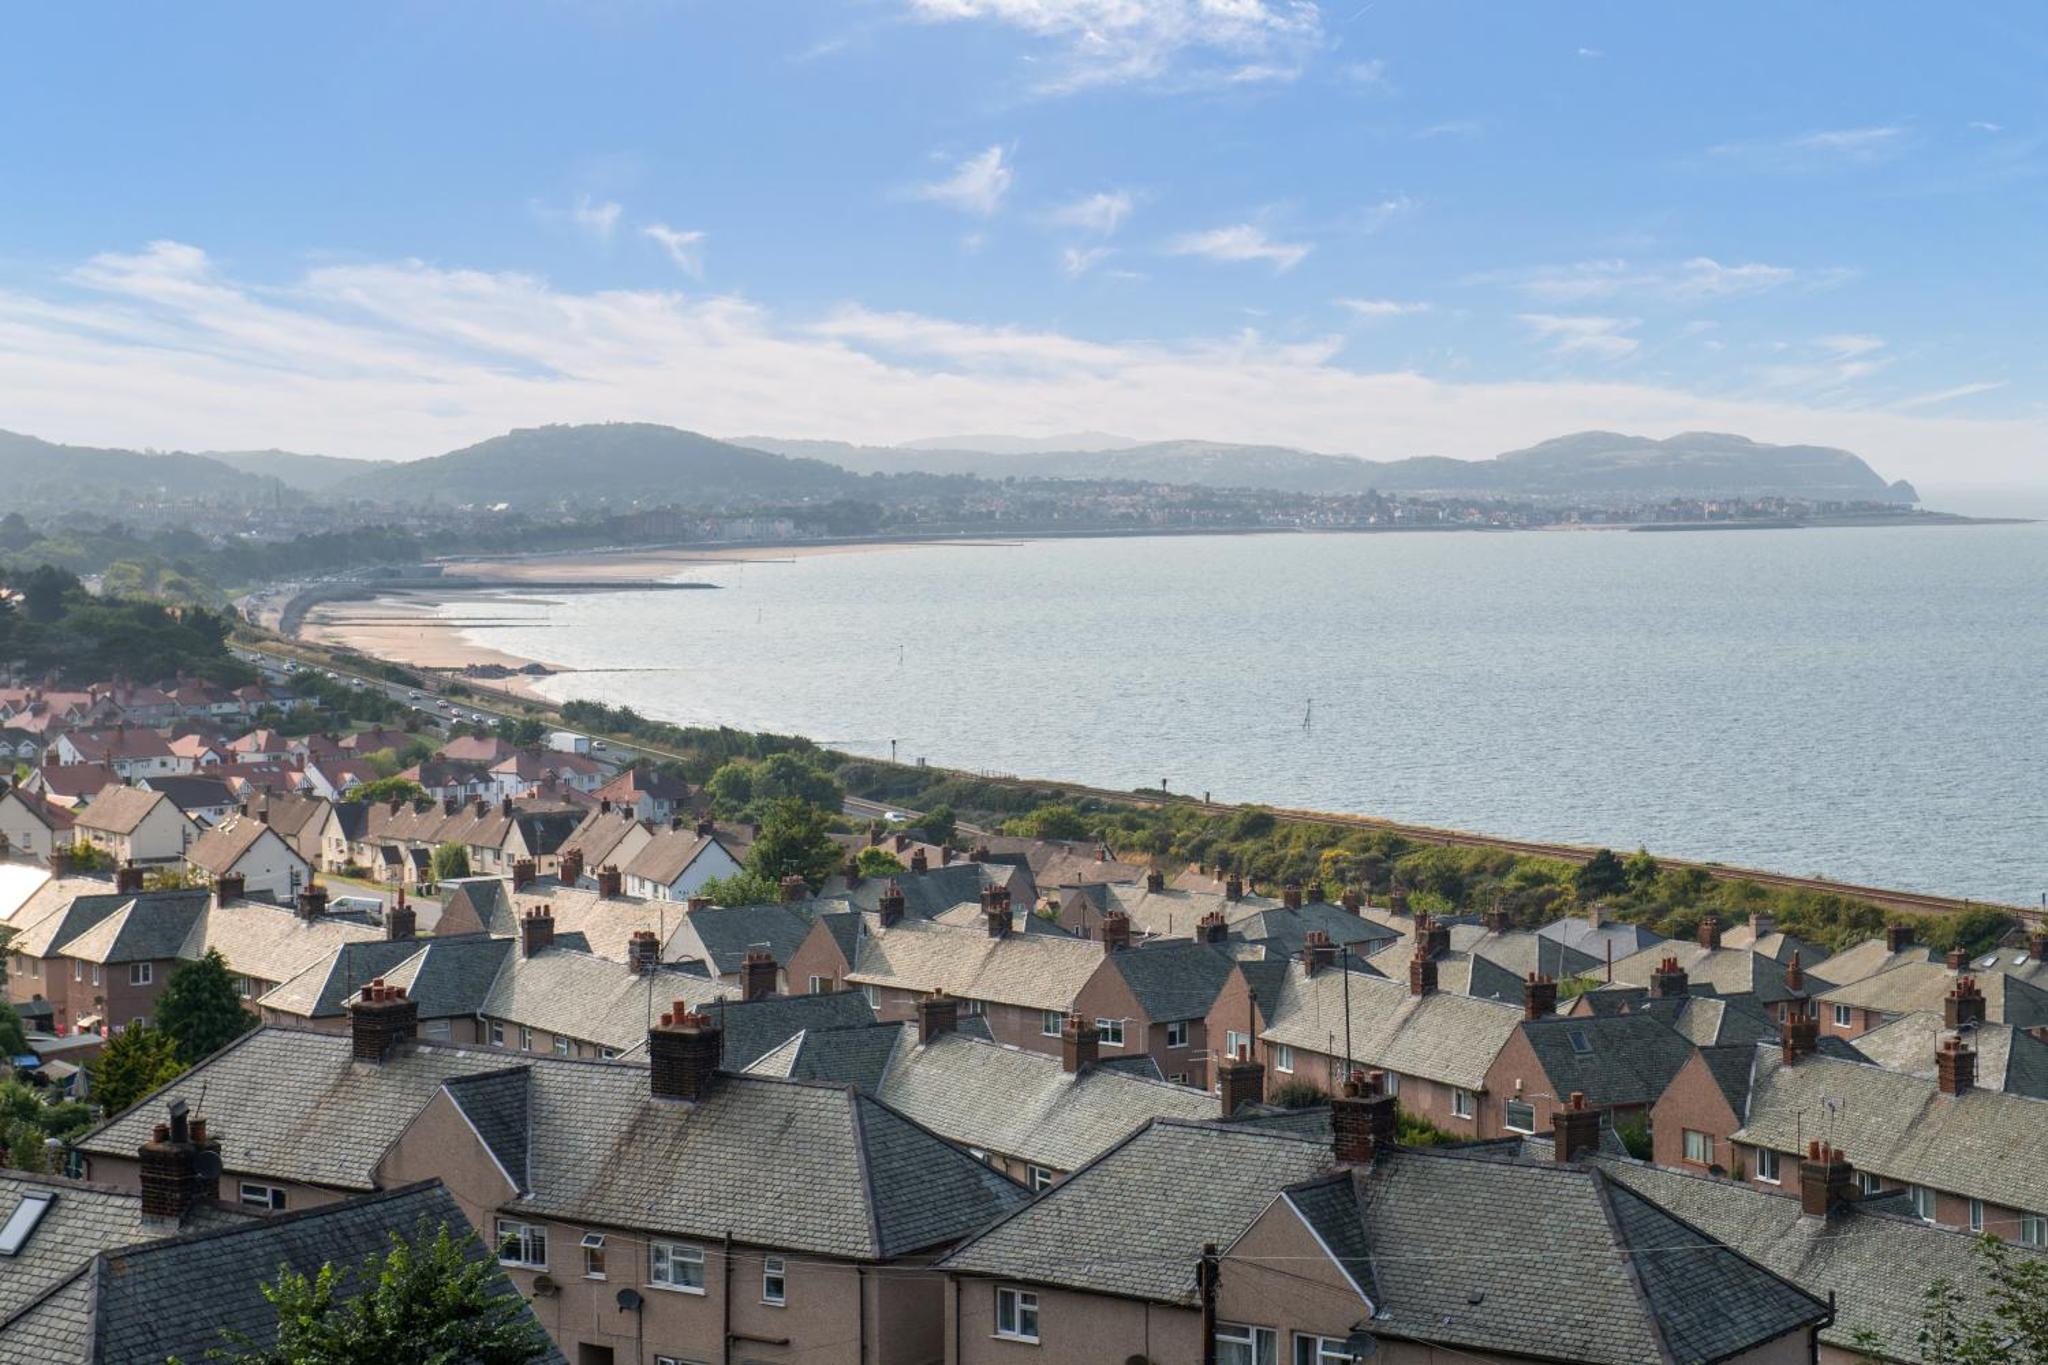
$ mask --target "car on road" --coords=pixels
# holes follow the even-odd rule
[[[331,898],[328,902],[328,913],[382,913],[384,907],[382,899],[375,896],[343,895]]]

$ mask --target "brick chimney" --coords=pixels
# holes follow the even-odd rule
[[[579,882],[584,870],[584,855],[581,849],[572,847],[561,854],[558,864],[558,879],[563,885],[574,886]]]
[[[54,848],[48,856],[48,862],[54,877],[60,878],[72,876],[74,870],[74,860],[68,848]]]
[[[386,938],[390,940],[409,940],[415,938],[417,931],[417,916],[415,910],[408,904],[404,888],[400,886],[393,904],[386,908],[384,917]]]
[[[1302,884],[1297,880],[1289,879],[1283,884],[1282,893],[1282,908],[1299,910],[1303,902]]]
[[[682,829],[686,818],[680,813],[670,815],[668,827],[671,832],[678,832]]]
[[[1353,1071],[1330,1101],[1334,1158],[1341,1165],[1368,1166],[1395,1146],[1397,1127],[1397,1104],[1394,1096],[1387,1094],[1384,1071]]]
[[[841,875],[848,889],[857,888],[864,880],[857,855],[850,851],[842,862]]]
[[[527,910],[520,920],[521,951],[523,957],[530,958],[551,946],[554,938],[554,918],[548,909],[536,907]]]
[[[903,853],[909,848],[912,841],[907,834],[899,832],[891,836],[892,851],[899,854]]]
[[[1218,945],[1226,943],[1228,936],[1227,921],[1220,911],[1212,911],[1201,918],[1195,926],[1194,937],[1196,942]]]
[[[691,895],[684,903],[687,912],[692,914],[712,907],[712,900],[709,896],[697,895]]]
[[[215,902],[217,906],[246,898],[246,878],[240,873],[223,874],[215,879]]]
[[[959,1017],[958,1000],[939,989],[928,996],[919,999],[916,1005],[920,1042],[929,1042],[944,1034],[956,1031]]]
[[[887,929],[900,922],[904,916],[906,905],[905,896],[899,883],[893,877],[887,884],[878,901],[878,913],[881,927]]]
[[[1227,901],[1234,903],[1240,902],[1244,894],[1244,886],[1241,877],[1233,871],[1226,880],[1224,894]]]
[[[1431,917],[1428,922],[1427,940],[1429,952],[1432,957],[1440,957],[1451,951],[1451,942],[1450,927]]]
[[[1533,1020],[1551,1017],[1556,1013],[1559,996],[1558,985],[1555,978],[1531,971],[1525,978],[1524,987],[1525,1018]]]
[[[1347,885],[1340,894],[1340,904],[1343,909],[1352,914],[1356,915],[1362,913],[1363,903],[1363,897],[1356,885]]]
[[[537,877],[537,867],[533,858],[515,860],[512,869],[512,884],[515,891],[523,889],[534,882]]]
[[[1896,954],[1908,950],[1914,942],[1914,931],[1912,925],[1905,923],[1892,923],[1885,928],[1885,940],[1888,953]]]
[[[1104,914],[1099,924],[1099,933],[1106,955],[1129,949],[1131,938],[1131,925],[1128,915],[1118,910]]]
[[[382,1063],[397,1044],[415,1038],[417,1031],[418,1007],[402,986],[388,986],[378,977],[362,990],[349,1007],[353,1058],[359,1062]]]
[[[1706,915],[1699,920],[1697,930],[1698,942],[1701,947],[1711,950],[1718,950],[1721,945],[1721,928],[1718,915]]]
[[[623,893],[623,875],[615,864],[605,864],[598,869],[596,876],[598,896],[602,899],[618,899]]]
[[[1786,985],[1789,992],[1796,996],[1803,995],[1805,990],[1805,979],[1799,952],[1795,950],[1787,966],[1786,973]]]
[[[1752,933],[1752,946],[1775,932],[1775,924],[1774,917],[1768,914],[1752,914],[1750,922]]]
[[[1974,976],[1959,976],[1943,1002],[1944,1028],[1955,1030],[1983,1024],[1987,1017],[1986,1001]]]
[[[1945,1094],[1958,1097],[1970,1090],[1976,1083],[1977,1051],[1957,1036],[1952,1035],[1942,1040],[1937,1050],[1937,1070],[1939,1089]]]
[[[1012,930],[1012,914],[1009,893],[1002,888],[988,887],[981,894],[981,913],[984,919],[987,935],[994,939],[1008,938]]]
[[[1966,950],[1959,946],[1947,950],[1945,960],[1948,970],[1959,972],[1964,970],[1968,965],[1968,956]]]
[[[328,893],[325,887],[317,882],[309,881],[299,892],[297,898],[297,912],[300,918],[309,922],[316,921],[326,914],[328,902]]]
[[[509,817],[513,814],[513,801],[511,795],[505,795],[500,797],[499,810],[500,816]]]
[[[1312,929],[1305,936],[1300,954],[1305,974],[1312,977],[1319,971],[1330,966],[1335,962],[1338,950],[1325,931]]]
[[[626,961],[630,975],[644,975],[654,971],[659,961],[660,945],[654,930],[642,929],[635,931],[628,940]]]
[[[929,862],[924,849],[920,847],[912,851],[909,864],[909,871],[915,875],[924,875],[929,869]]]
[[[203,1120],[196,1125],[188,1122],[188,1106],[182,1098],[169,1103],[169,1123],[155,1125],[151,1139],[138,1148],[139,1181],[144,1225],[154,1231],[173,1231],[201,1200],[218,1199],[218,1171],[210,1179],[199,1174],[199,1156],[207,1147]]]
[[[1582,1154],[1597,1152],[1600,1141],[1600,1115],[1598,1110],[1586,1108],[1584,1092],[1571,1092],[1567,1105],[1552,1114],[1554,1159],[1559,1164],[1575,1163]]]
[[[809,898],[810,889],[803,877],[792,874],[779,879],[779,898],[782,904],[799,904]]]
[[[659,1024],[648,1032],[651,1094],[657,1099],[696,1101],[706,1098],[712,1089],[722,1057],[722,1028],[711,1016],[692,1012],[684,1002],[675,1000],[672,1011],[662,1015]]]
[[[1099,1034],[1094,1024],[1077,1013],[1069,1013],[1062,1028],[1061,1039],[1062,1068],[1071,1075],[1096,1064],[1099,1058]]]
[[[695,831],[699,837],[710,837],[716,834],[716,822],[707,816],[698,820],[695,827]]]
[[[461,801],[459,797],[454,795],[449,795],[444,797],[442,802],[444,814],[450,816],[454,816],[461,807]]]
[[[144,889],[144,869],[132,862],[124,862],[116,870],[116,891],[121,894],[141,894]]]
[[[986,843],[977,843],[969,853],[969,861],[978,864],[986,864],[992,856],[992,851]]]
[[[1816,1050],[1818,1037],[1818,1019],[1805,1009],[1791,1014],[1798,1001],[1788,1006],[1788,1016],[1783,1025],[1782,1040],[1783,1062],[1789,1066],[1795,1064],[1800,1057],[1810,1055]]]
[[[1252,1058],[1249,1046],[1241,1044],[1237,1056],[1218,1060],[1217,1068],[1218,1088],[1222,1117],[1229,1118],[1235,1115],[1244,1104],[1263,1102],[1265,1067]]]
[[[950,845],[940,845],[940,858],[941,866],[951,866],[955,853]]]
[[[1418,918],[1414,941],[1414,949],[1409,966],[1410,994],[1416,997],[1424,997],[1435,993],[1438,988],[1438,966],[1430,951],[1430,937],[1427,918]]]
[[[750,1001],[776,995],[778,982],[778,966],[772,954],[763,948],[750,948],[743,957],[740,967],[742,999]]]
[[[1849,1202],[1852,1198],[1854,1168],[1840,1151],[1815,1140],[1809,1143],[1808,1153],[1799,1166],[1800,1198],[1802,1215],[1825,1219],[1835,1209]]]
[[[1683,998],[1689,994],[1689,983],[1688,974],[1679,964],[1675,955],[1666,955],[1652,974],[1650,986],[1650,997],[1654,999],[1672,999]]]
[[[1166,888],[1166,877],[1163,871],[1155,868],[1147,871],[1145,879],[1146,891],[1151,894],[1162,894]]]
[[[2027,955],[2037,961],[2048,960],[2048,929],[2037,929],[2029,934],[2026,941],[2027,947]]]
[[[1509,913],[1497,902],[1483,915],[1483,926],[1489,934],[1499,935],[1508,933],[1511,927]]]

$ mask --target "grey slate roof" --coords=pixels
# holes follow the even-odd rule
[[[1645,926],[1603,918],[1597,925],[1586,917],[1564,917],[1544,925],[1535,931],[1540,936],[1557,940],[1604,964],[1610,952],[1613,958],[1619,959],[1665,941]]]
[[[1381,1068],[1471,1090],[1481,1089],[1489,1066],[1524,1018],[1521,1006],[1441,991],[1422,997],[1411,996],[1407,981],[1330,969],[1308,977],[1297,964],[1291,964],[1277,1006],[1264,1031],[1268,1041],[1331,1056],[1343,1057],[1346,1033],[1345,997],[1349,995],[1351,1056],[1360,1066]]]
[[[1982,1264],[1969,1235],[1936,1227],[1911,1217],[1875,1212],[1870,1203],[1854,1204],[1824,1220],[1802,1217],[1798,1200],[1764,1192],[1742,1182],[1669,1170],[1633,1161],[1600,1159],[1595,1163],[1608,1176],[1816,1296],[1835,1295],[1837,1320],[1821,1332],[1822,1342],[1850,1351],[1861,1331],[1876,1333],[1883,1359],[1918,1360],[1917,1336],[1928,1285],[1942,1277],[1962,1288],[1966,1315],[1975,1318],[1989,1309],[1981,1292]],[[2012,1256],[2048,1260],[2048,1252],[2007,1247]]]
[[[531,1072],[522,1064],[500,1071],[453,1078],[444,1083],[443,1089],[475,1131],[517,1189],[523,1194],[530,1189],[530,1153],[531,1119],[529,1103]]]
[[[1575,1015],[1589,1014],[1596,1016],[1643,1014],[1660,1020],[1700,1047],[1745,1044],[1779,1038],[1779,1024],[1749,995],[1722,997],[1703,984],[1684,997],[1652,998],[1645,987],[1612,987],[1586,992],[1571,1002],[1569,1012]]]
[[[1839,985],[1848,985],[1908,963],[1937,961],[1938,955],[1930,946],[1915,944],[1896,954],[1889,949],[1886,939],[1881,936],[1854,945],[1815,964],[1814,969],[1828,980]]]
[[[1556,1016],[1522,1022],[1520,1029],[1551,1083],[1551,1093],[1562,1096],[1583,1091],[1590,1105],[1600,1108],[1653,1104],[1695,1050],[1691,1043],[1658,1020],[1641,1015],[1600,1018],[1573,1018]]]
[[[186,849],[185,858],[192,865],[218,875],[227,873],[267,835],[283,838],[252,815],[232,814],[221,822],[206,831]]]
[[[191,811],[232,807],[236,802],[225,780],[201,774],[153,775],[142,780],[148,789],[165,794],[181,811]]]
[[[820,1080],[852,1085],[867,1094],[878,1094],[895,1052],[907,1037],[914,1046],[915,1026],[902,1023],[877,1023],[847,1027],[805,1030],[751,1062],[745,1069],[757,1074],[804,1080]]]
[[[515,948],[502,955],[500,967],[477,1012],[493,1019],[623,1052],[643,1043],[649,1026],[678,999],[697,1009],[709,1006],[736,989],[709,978],[668,970],[645,976],[633,973],[622,963],[557,944],[528,958]]]
[[[1119,974],[1154,1024],[1205,1017],[1231,972],[1235,958],[1219,947],[1188,940],[1168,940],[1106,955],[1106,961]]]
[[[1973,976],[1984,1000],[1988,1020],[2027,1028],[2048,1024],[2048,990],[2029,983],[2021,976],[2000,972],[1979,974],[1972,968],[1954,972],[1943,962],[1924,961],[1907,963],[1827,991],[1819,996],[1824,1005],[1844,1004],[1891,1014],[1940,1011],[1960,976]]]
[[[1323,931],[1335,945],[1352,944],[1354,958],[1370,954],[1379,946],[1398,938],[1397,933],[1387,926],[1326,902],[1313,902],[1291,910],[1284,907],[1265,908],[1229,923],[1230,932],[1254,943],[1261,944],[1282,958],[1299,954],[1309,931]]]
[[[506,957],[518,949],[514,941],[474,933],[431,939],[369,940],[347,943],[258,999],[258,1005],[303,1018],[332,1018],[345,1012],[347,1003],[365,983],[381,977],[391,984],[404,985],[425,1019],[479,1014]]]
[[[1796,997],[1786,984],[1787,965],[1764,952],[1732,947],[1709,950],[1694,942],[1668,941],[1614,963],[1612,980],[1623,985],[1648,986],[1662,959],[1673,956],[1687,973],[1690,987],[1708,986],[1721,996],[1752,995],[1758,1003],[1768,1005]],[[1806,986],[1799,998],[1811,998],[1829,990],[1834,984],[1801,960]]]
[[[1194,1270],[1203,1243],[1227,1244],[1251,1223],[1280,1189],[1321,1174],[1332,1162],[1328,1143],[1244,1125],[1156,1119],[948,1256],[940,1268],[1187,1306],[1195,1304]]]
[[[981,891],[992,875],[1008,876],[1008,867],[959,861],[951,865],[930,867],[925,874],[902,873],[890,878],[865,878],[856,886],[845,886],[842,879],[831,879],[827,887],[858,910],[877,912],[880,899],[892,882],[902,890],[907,918],[929,919],[961,903],[979,901]]]
[[[2048,1042],[2008,1024],[1982,1024],[1971,1029],[1968,1035],[1978,1053],[1976,1083],[1982,1088],[2048,1100]],[[1916,1076],[1936,1076],[1936,1048],[1946,1032],[1940,1015],[1916,1012],[1858,1036],[1854,1043],[1859,1052],[1877,1065]]]
[[[211,893],[201,888],[164,892],[143,892],[84,932],[51,945],[68,956],[105,964],[171,959],[177,957],[194,926],[208,913]]]
[[[778,996],[749,1001],[727,998],[712,1004],[710,1012],[721,1021],[724,1032],[722,1066],[739,1072],[799,1032],[851,1028],[875,1023],[875,1014],[861,992],[847,991],[814,995]]]
[[[84,809],[75,812],[75,827],[124,835],[132,833],[159,804],[168,802],[168,798],[157,792],[118,784],[108,786],[101,790]]]
[[[683,912],[663,949],[664,958],[697,957],[710,962],[715,975],[738,973],[743,956],[754,947],[764,947],[779,964],[785,964],[810,931],[810,920],[785,903],[729,907],[715,906]]]
[[[92,1361],[97,1365],[205,1359],[209,1350],[231,1346],[223,1331],[240,1332],[260,1344],[275,1342],[276,1314],[261,1290],[285,1266],[309,1275],[330,1261],[343,1266],[388,1249],[390,1236],[437,1228],[466,1229],[468,1220],[444,1187],[437,1182],[139,1246],[96,1258],[71,1283],[0,1327],[0,1361],[43,1364]],[[494,1277],[498,1293],[517,1295],[501,1273]],[[550,1348],[545,1365],[561,1365],[562,1356]],[[471,1255],[487,1255],[478,1245]]]

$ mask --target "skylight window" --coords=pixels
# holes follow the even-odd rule
[[[18,1254],[54,1200],[54,1192],[40,1191],[26,1194],[9,1214],[4,1224],[0,1226],[0,1255],[11,1257]]]
[[[1573,1051],[1580,1055],[1590,1055],[1593,1050],[1590,1040],[1581,1029],[1573,1029],[1568,1032],[1568,1038]]]

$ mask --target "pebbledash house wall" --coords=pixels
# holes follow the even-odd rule
[[[734,1246],[730,1284],[721,1240],[658,1236],[643,1230],[520,1214],[516,1192],[445,1092],[429,1103],[378,1165],[378,1183],[388,1188],[430,1177],[441,1178],[487,1244],[494,1242],[498,1217],[546,1227],[548,1267],[505,1267],[571,1362],[581,1360],[581,1346],[608,1349],[616,1363],[651,1362],[658,1355],[693,1361],[841,1361],[881,1365],[935,1361],[941,1357],[944,1276],[920,1270],[921,1260],[869,1267],[798,1252],[784,1253],[785,1303],[776,1307],[763,1300],[763,1263],[776,1249]],[[649,1240],[675,1241],[705,1251],[703,1294],[653,1285],[649,1277]],[[582,1239],[593,1232],[605,1238],[603,1279],[586,1277]],[[641,1295],[639,1312],[622,1311],[617,1299],[624,1288]],[[544,1294],[536,1289],[543,1274],[552,1285]]]
[[[79,1019],[97,1017],[109,1031],[126,1027],[137,1019],[152,1020],[155,1016],[155,1002],[179,962],[173,958],[148,962],[151,980],[144,985],[131,984],[132,963],[96,964],[65,957],[33,958],[17,955],[10,959],[5,997],[17,1006],[41,999],[52,1005],[54,1025],[65,1034],[76,1030]]]
[[[284,1213],[332,1203],[359,1195],[364,1191],[344,1190],[277,1178],[238,1168],[233,1163],[233,1136],[224,1130],[219,1133],[227,1160],[219,1182],[220,1197],[231,1204],[239,1201],[244,1182],[285,1190]],[[95,1154],[85,1158],[84,1179],[139,1194],[139,1158],[132,1156],[112,1156]]]
[[[1107,961],[1091,975],[1076,996],[1072,1009],[1091,1023],[1105,1019],[1124,1021],[1124,1043],[1120,1048],[1100,1041],[1099,1054],[1102,1060],[1149,1054],[1165,1076],[1185,1075],[1187,1084],[1205,1089],[1211,1081],[1208,1015],[1182,1020],[1152,1020],[1120,973]],[[1188,1036],[1186,1046],[1168,1047],[1168,1027],[1175,1023],[1186,1023]],[[1047,1039],[1057,1052],[1058,1039]]]

